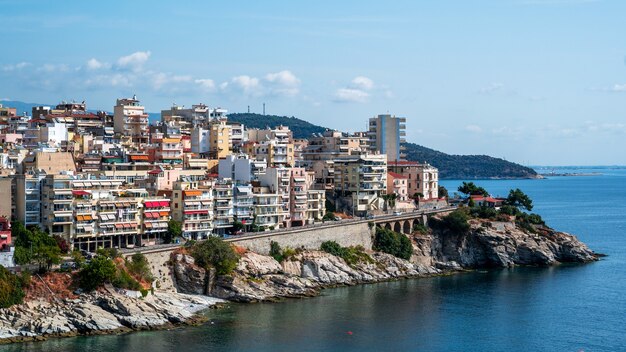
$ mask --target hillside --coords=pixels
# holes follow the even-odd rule
[[[483,155],[451,155],[412,143],[405,143],[407,160],[427,162],[438,168],[442,179],[475,179],[498,178],[533,178],[538,176],[533,169],[501,159]],[[289,127],[294,133],[294,138],[308,138],[313,133],[321,133],[328,129],[294,117],[270,115],[264,115],[252,113],[233,113],[228,115],[229,120],[242,123],[247,127],[256,128],[274,127],[281,124]],[[0,101],[5,106],[16,107],[19,115],[23,112],[30,113],[33,106],[51,104],[35,104],[18,101]],[[149,113],[151,122],[154,122],[159,119],[160,113]]]
[[[537,173],[532,169],[521,165],[485,155],[451,155],[412,143],[405,143],[407,160],[427,162],[438,168],[442,179],[475,179],[498,178],[532,178],[537,177]],[[307,138],[313,133],[325,132],[326,128],[312,124],[306,121],[293,117],[247,113],[234,113],[228,115],[230,120],[242,123],[247,127],[256,128],[264,128],[268,126],[276,126],[281,124],[289,127],[294,133],[294,138]]]
[[[253,113],[233,113],[228,115],[229,121],[233,121],[241,123],[250,128],[259,128],[274,127],[280,125],[288,126],[294,132],[294,138],[308,138],[314,133],[323,133],[327,128],[315,125],[303,120],[293,117],[270,115],[265,115]]]

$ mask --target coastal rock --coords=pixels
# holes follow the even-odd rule
[[[174,264],[173,269],[176,286],[178,292],[190,294],[204,294],[207,290],[207,273],[205,269],[195,264],[194,258],[186,254],[172,254]]]
[[[536,265],[543,266],[569,262],[575,262],[582,263],[597,260],[597,255],[574,236],[547,228],[541,228],[535,234],[516,227],[512,222],[491,222],[480,220],[471,220],[469,233],[465,234],[452,233],[445,231],[436,231],[429,235],[423,236],[416,236],[416,242],[421,246],[418,250],[422,256],[428,256],[428,250],[439,268],[446,266],[453,262],[464,268],[503,267],[509,267],[517,265]]]
[[[13,342],[44,339],[48,337],[74,336],[81,334],[97,334],[138,330],[151,329],[194,321],[194,316],[198,311],[222,302],[220,299],[204,296],[196,296],[167,292],[158,292],[143,299],[132,298],[120,293],[102,292],[95,292],[82,295],[78,300],[62,300],[51,302],[44,301],[30,302],[4,309],[0,309],[0,342]]]

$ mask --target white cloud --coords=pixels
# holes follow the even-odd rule
[[[490,94],[499,91],[503,90],[504,86],[504,84],[495,82],[493,82],[488,85],[480,89],[479,88],[479,93],[484,94]]]
[[[261,88],[260,79],[246,75],[241,75],[232,78],[228,86],[233,86],[241,90],[245,94],[250,95],[254,95],[256,96],[261,95],[261,91],[262,87]]]
[[[129,55],[121,57],[117,60],[117,65],[121,68],[129,68],[133,70],[140,70],[147,61],[151,55],[151,51],[138,51]]]
[[[363,76],[356,76],[351,82],[351,88],[362,90],[370,90],[374,88],[374,82],[370,78]]]
[[[2,70],[5,71],[13,71],[20,70],[27,67],[32,65],[31,63],[25,62],[21,62],[13,65],[6,65],[2,67]]]
[[[299,92],[300,79],[297,78],[290,70],[284,70],[279,72],[273,73],[269,73],[265,76],[264,80],[266,81],[268,88],[267,94],[273,95],[292,96],[296,96]]]
[[[192,77],[188,75],[175,75],[167,73],[159,72],[149,72],[148,75],[151,76],[152,86],[155,90],[159,90],[163,88],[166,90],[173,90],[177,89],[176,84],[183,83],[189,83],[193,81]]]
[[[353,102],[362,103],[367,102],[368,98],[369,98],[370,94],[364,91],[358,89],[346,88],[340,88],[335,92],[334,97],[334,101],[339,102]]]
[[[474,125],[467,125],[466,127],[465,125],[465,130],[472,133],[482,133],[482,129],[480,126]]]
[[[215,84],[214,80],[210,79],[195,79],[194,82],[204,89],[210,91],[214,91],[216,87]]]
[[[269,82],[291,87],[297,86],[300,84],[300,80],[291,72],[288,70],[284,70],[279,72],[273,73],[268,73],[264,78]]]
[[[94,58],[89,59],[86,64],[87,69],[92,70],[96,70],[110,67],[110,65],[105,63],[101,62]]]
[[[613,86],[609,88],[610,91],[615,92],[625,92],[626,90],[626,84],[614,84]]]

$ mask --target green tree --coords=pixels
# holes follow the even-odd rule
[[[71,254],[72,259],[76,264],[77,268],[82,268],[86,261],[85,257],[82,254],[79,250],[73,250]]]
[[[373,246],[374,250],[384,252],[406,260],[410,259],[413,251],[412,244],[409,238],[403,234],[395,232],[389,229],[377,228]]]
[[[461,234],[465,234],[470,231],[470,226],[468,222],[468,215],[464,212],[460,210],[456,210],[441,219],[441,224],[443,227],[451,232]]]
[[[489,193],[483,188],[476,185],[472,182],[463,182],[461,186],[458,187],[458,191],[464,194],[469,195],[476,195],[489,196]]]
[[[396,192],[391,194],[386,194],[382,196],[383,199],[385,203],[385,207],[386,209],[391,208],[391,209],[395,208],[397,196]]]
[[[447,188],[446,188],[443,186],[439,185],[438,188],[438,192],[439,198],[448,198],[449,196]]]
[[[509,194],[505,202],[508,205],[526,209],[526,210],[530,211],[533,209],[532,200],[523,192],[519,188],[510,190]]]
[[[345,252],[344,248],[339,245],[336,241],[326,241],[321,244],[320,249],[321,250],[327,253],[337,256],[341,257],[343,256]]]
[[[79,272],[79,286],[85,290],[91,291],[107,282],[112,282],[116,275],[117,269],[112,259],[105,256],[98,255]]]
[[[239,257],[230,244],[224,242],[221,238],[215,237],[210,237],[206,240],[195,244],[191,249],[191,253],[197,264],[205,268],[214,267],[219,275],[229,274],[236,267]]]
[[[172,243],[172,242],[175,238],[183,236],[182,235],[182,223],[173,219],[170,219],[168,223],[168,227],[166,232],[163,238],[163,242],[167,244],[168,243]]]
[[[61,263],[61,252],[58,246],[56,245],[40,245],[35,247],[33,254],[32,260],[39,265],[39,271],[45,271],[51,269],[52,265]]]

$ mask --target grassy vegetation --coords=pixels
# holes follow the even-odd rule
[[[30,282],[30,273],[24,273],[19,276],[10,272],[4,267],[0,266],[0,308],[7,308],[17,304],[22,304],[25,296],[24,290]]]
[[[300,250],[287,247],[282,249],[278,243],[274,241],[270,241],[270,254],[276,261],[281,262],[286,261],[284,260],[289,260],[302,251]]]
[[[356,246],[344,247],[340,246],[337,242],[333,241],[326,241],[321,244],[320,249],[321,250],[328,253],[342,258],[348,264],[352,266],[361,263],[374,263],[374,260],[367,254],[362,246]]]

